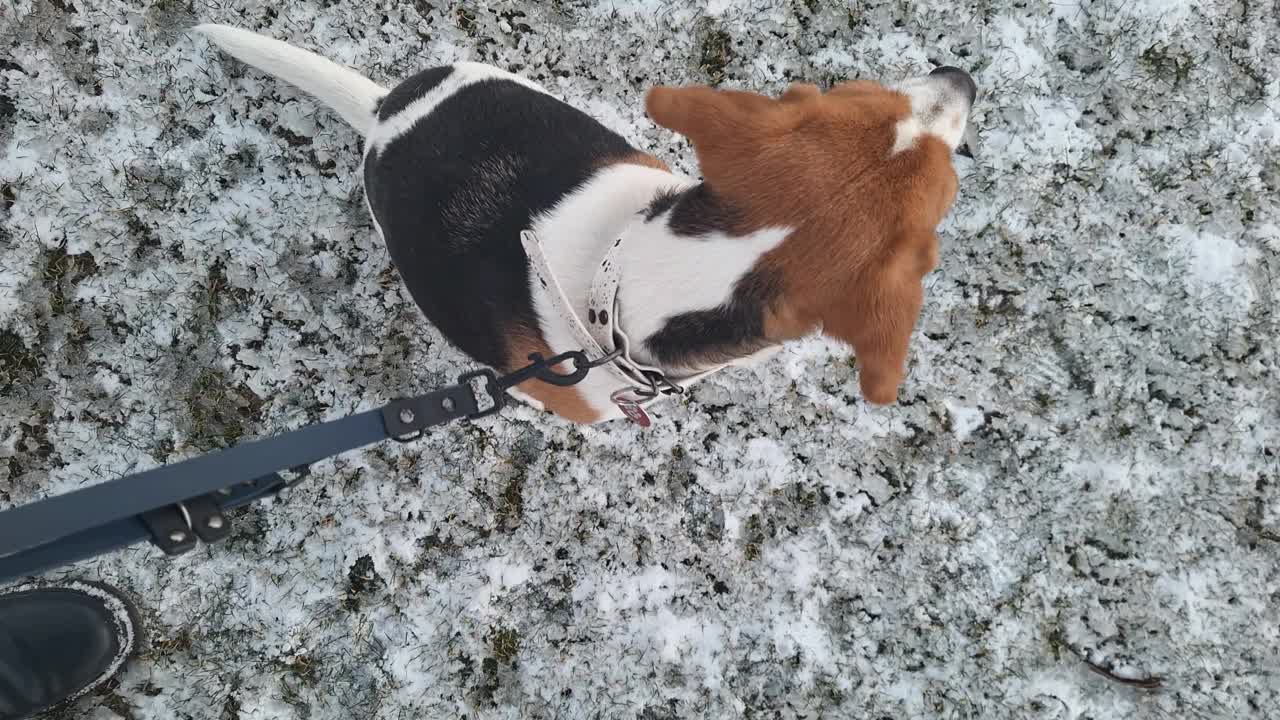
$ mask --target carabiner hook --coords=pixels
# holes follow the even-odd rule
[[[570,386],[582,381],[591,369],[610,363],[622,354],[622,350],[618,349],[594,361],[588,359],[584,351],[568,351],[545,361],[543,368],[538,372],[537,377],[540,381],[559,386]],[[555,372],[552,367],[566,361],[572,361],[574,368],[572,372],[563,374]]]
[[[535,376],[538,380],[555,386],[566,387],[574,385],[582,381],[591,369],[590,362],[583,351],[569,351],[545,360],[536,354],[530,356],[530,360],[534,362]],[[555,371],[553,367],[564,362],[572,362],[574,369],[570,372],[561,374]]]
[[[494,384],[503,391],[531,379],[535,379],[555,386],[566,387],[574,385],[582,381],[591,369],[611,362],[621,355],[621,350],[617,350],[595,361],[590,360],[583,350],[567,351],[546,360],[539,352],[529,355],[530,364],[495,380]],[[571,372],[561,373],[554,370],[554,366],[570,361],[574,367]]]

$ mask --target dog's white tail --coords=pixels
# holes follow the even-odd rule
[[[249,31],[218,24],[202,24],[194,27],[228,53],[242,61],[288,82],[319,99],[333,109],[361,134],[366,134],[374,124],[376,102],[387,94],[387,90],[356,72],[313,53]]]

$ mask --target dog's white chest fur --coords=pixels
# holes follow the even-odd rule
[[[644,211],[662,191],[682,190],[696,184],[693,180],[649,167],[621,163],[603,170],[549,211],[535,219],[532,229],[539,237],[550,265],[578,316],[585,317],[587,297],[595,274],[609,246],[625,234],[620,260],[622,268],[618,296],[621,328],[639,342],[632,352],[635,359],[646,364],[659,365],[642,343],[672,318],[688,312],[711,309],[725,302],[737,281],[759,260],[760,256],[777,246],[788,234],[785,228],[770,228],[737,238],[718,232],[696,237],[671,234],[662,215],[645,222]],[[573,333],[560,317],[548,290],[533,282],[534,300],[546,342],[555,353],[576,349]],[[621,416],[608,397],[619,388],[606,373],[592,374],[577,387],[596,410],[612,418]],[[678,368],[690,372],[700,368]]]

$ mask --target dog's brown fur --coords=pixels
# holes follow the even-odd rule
[[[853,346],[861,365],[860,384],[864,397],[875,404],[893,403],[905,374],[908,344],[923,303],[922,279],[938,262],[935,229],[953,202],[958,187],[949,149],[939,140],[925,135],[909,150],[892,155],[897,123],[911,113],[908,98],[871,81],[856,81],[837,86],[825,94],[812,84],[795,84],[777,100],[749,92],[716,90],[706,87],[653,87],[646,99],[647,112],[656,123],[684,135],[693,143],[705,181],[712,191],[742,211],[730,233],[744,234],[769,226],[794,228],[787,240],[760,260],[761,268],[780,272],[785,290],[763,320],[767,340],[776,344],[801,337],[816,329]],[[573,422],[592,423],[600,418],[578,391],[529,380],[518,387],[547,409]],[[525,364],[530,353],[553,354],[538,332],[530,328],[511,327],[510,371]],[[667,169],[660,159],[639,152],[618,161]]]
[[[909,99],[874,82],[860,81],[839,85],[825,94],[812,84],[793,85],[779,100],[748,92],[715,90],[705,87],[654,87],[647,96],[647,112],[655,122],[687,137],[693,144],[708,187],[744,212],[743,233],[769,226],[795,228],[787,240],[760,260],[762,266],[780,271],[784,286],[782,298],[766,317],[765,328],[771,342],[795,339],[821,326],[824,333],[853,346],[861,366],[860,384],[864,397],[877,404],[893,403],[905,374],[908,344],[923,303],[922,279],[937,263],[936,227],[951,206],[958,188],[949,148],[939,139],[923,135],[911,149],[892,155],[897,123],[910,115]]]
[[[518,385],[518,389],[543,405],[545,409],[575,423],[591,424],[598,421],[600,416],[575,387],[560,387],[532,379]],[[510,361],[504,372],[510,372],[529,364],[529,355],[537,353],[546,359],[555,355],[537,330],[520,325],[508,329]],[[565,373],[571,372],[574,368],[562,366],[554,369],[558,372]]]
[[[628,164],[645,166],[669,172],[669,168],[666,163],[654,156],[643,152],[637,151],[626,156],[617,161],[617,164]]]

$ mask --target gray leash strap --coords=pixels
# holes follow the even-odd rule
[[[425,428],[461,419],[475,419],[498,413],[505,406],[508,389],[531,379],[558,386],[573,386],[606,360],[591,361],[583,351],[570,351],[548,359],[532,354],[528,365],[500,378],[492,369],[465,373],[456,385],[412,398],[397,399],[380,408],[303,428],[95,485],[0,512],[0,583],[65,565],[148,540],[171,556],[187,552],[203,541],[210,544],[226,537],[232,529],[226,511],[274,494],[302,479],[313,462],[388,439],[405,442],[419,438]],[[571,362],[574,371],[561,374],[553,368]],[[299,475],[291,480],[280,474],[287,470]],[[489,398],[489,406],[481,407],[481,397]]]
[[[413,439],[426,427],[460,419],[491,414],[501,408],[505,396],[490,372],[464,375],[460,384],[420,396],[394,401],[381,408],[318,424],[95,485],[0,512],[0,583],[150,540],[168,554],[179,554],[196,546],[198,540],[213,542],[227,536],[232,526],[224,511],[270,496],[292,483],[279,473],[302,468],[322,459],[390,438]],[[487,378],[483,391],[495,404],[482,410],[471,382]]]

